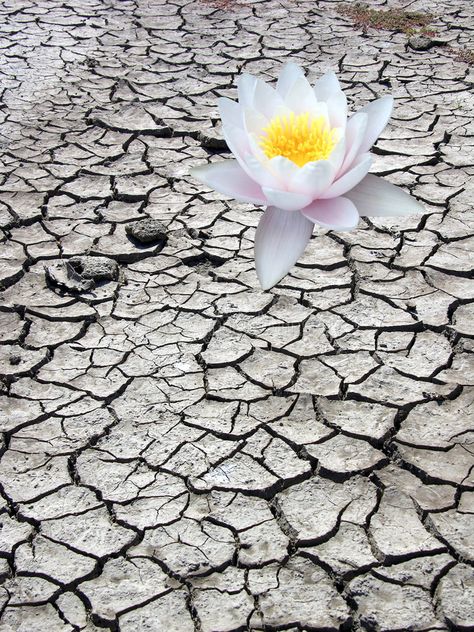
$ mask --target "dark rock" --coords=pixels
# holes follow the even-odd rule
[[[202,146],[208,149],[212,149],[228,151],[228,146],[225,139],[220,138],[209,135],[199,131],[197,136]]]
[[[428,50],[437,44],[430,38],[424,35],[415,35],[410,37],[408,41],[409,46],[414,50],[423,51]]]
[[[167,229],[162,223],[155,219],[151,218],[147,218],[128,224],[125,229],[127,234],[141,243],[161,242],[165,243],[167,240]]]
[[[11,365],[16,366],[14,365],[19,365],[21,361],[21,355],[20,355],[16,353],[12,353],[10,356],[9,361]]]
[[[48,281],[57,286],[70,292],[83,292],[91,290],[94,286],[94,282],[91,280],[84,280],[69,263],[65,261],[60,261],[45,267],[45,273]]]
[[[119,270],[117,262],[107,257],[93,256],[80,256],[71,258],[69,262],[79,276],[80,275],[83,279],[104,280],[117,280]]]

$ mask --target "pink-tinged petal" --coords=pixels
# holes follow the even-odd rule
[[[257,275],[261,285],[264,290],[271,288],[286,275],[304,251],[313,231],[313,223],[298,212],[294,213],[270,206],[266,210],[259,223],[255,237],[255,258]]]
[[[312,201],[311,196],[303,194],[267,187],[262,187],[263,194],[265,195],[268,204],[279,208],[286,211],[297,211],[306,206]]]
[[[366,153],[358,157],[349,171],[335,181],[320,197],[324,199],[335,198],[345,194],[357,185],[367,174],[372,162],[372,158],[370,154]]]
[[[223,126],[231,126],[243,129],[243,119],[242,110],[240,104],[225,97],[218,98],[218,106]]]
[[[368,151],[376,141],[388,122],[393,108],[393,96],[387,95],[370,103],[359,111],[368,114],[368,121],[366,133],[359,150],[359,153],[363,153]]]
[[[315,110],[317,106],[317,100],[312,89],[310,84],[304,76],[300,76],[295,82],[290,92],[288,92],[285,98],[285,103],[287,107],[297,115],[303,113]]]
[[[316,200],[300,212],[311,221],[324,227],[340,231],[344,231],[351,230],[356,227],[359,221],[359,214],[355,205],[349,199],[342,197],[325,200]]]
[[[333,180],[334,176],[334,171],[331,163],[325,160],[308,163],[298,170],[292,179],[289,186],[290,190],[311,196],[311,199],[315,199],[321,195],[329,186]]]
[[[294,84],[300,77],[304,76],[304,72],[299,66],[295,64],[290,62],[290,63],[285,64],[279,76],[276,88],[277,91],[284,99],[291,90]]]
[[[243,73],[237,80],[238,96],[239,103],[242,108],[252,108],[253,106],[254,96],[257,80],[255,77],[247,73]]]
[[[398,187],[376,176],[369,174],[354,188],[346,194],[355,204],[361,216],[374,217],[390,217],[405,216],[422,213],[426,213],[424,207],[414,198]]]
[[[243,202],[248,202],[256,204],[266,204],[265,198],[259,185],[247,176],[236,160],[225,160],[225,161],[199,166],[192,169],[190,173],[192,177],[209,187],[225,195],[236,199]]]
[[[347,124],[346,131],[346,154],[342,165],[338,175],[342,175],[350,168],[358,154],[362,142],[365,136],[368,120],[368,115],[363,112],[359,112],[350,118]]]
[[[318,101],[328,101],[331,97],[336,95],[342,91],[337,77],[334,72],[330,71],[321,77],[316,83],[314,87],[314,92]]]

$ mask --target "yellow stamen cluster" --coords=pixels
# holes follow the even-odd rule
[[[338,139],[338,130],[330,129],[324,116],[319,116],[311,119],[308,112],[296,115],[293,112],[286,116],[278,116],[272,119],[269,125],[263,129],[264,134],[260,138],[259,143],[265,154],[270,159],[276,156],[284,156],[300,167],[308,162],[327,159],[331,153]]]

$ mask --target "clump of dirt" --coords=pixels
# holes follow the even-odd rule
[[[242,6],[246,6],[238,0],[200,0],[201,3],[215,9],[219,9],[225,11],[230,11],[235,10]]]
[[[453,48],[450,48],[449,51],[455,58],[456,60],[467,63],[469,65],[474,65],[474,49],[462,48],[457,49]]]
[[[425,35],[434,35],[435,31],[426,28],[433,19],[432,15],[427,13],[407,11],[400,8],[392,8],[385,10],[372,8],[364,3],[355,3],[353,4],[344,4],[338,10],[340,14],[351,19],[357,26],[361,27],[364,33],[370,28],[400,32],[410,35],[416,32]]]

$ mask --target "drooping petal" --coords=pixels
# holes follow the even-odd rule
[[[252,108],[253,106],[254,95],[257,81],[255,77],[247,73],[243,73],[237,80],[238,96],[238,101],[242,108]]]
[[[262,187],[262,191],[266,198],[269,205],[276,206],[281,209],[287,211],[297,211],[308,205],[312,200],[311,196],[299,193],[282,190],[269,187]]]
[[[316,200],[300,212],[311,221],[324,227],[340,231],[351,230],[356,227],[359,221],[359,214],[354,204],[349,199],[342,197],[325,200]]]
[[[247,176],[236,160],[226,160],[223,161],[200,166],[193,168],[190,173],[195,178],[207,186],[223,194],[243,202],[248,202],[256,204],[266,204],[265,198],[259,185]]]
[[[292,191],[310,195],[311,199],[315,199],[321,195],[330,185],[334,177],[334,170],[330,162],[326,160],[315,161],[308,163],[298,170],[291,180],[289,187]]]
[[[294,84],[298,78],[304,76],[303,70],[297,65],[291,62],[286,64],[285,64],[279,76],[276,88],[277,92],[284,98],[292,88]]]
[[[357,185],[367,174],[372,163],[372,158],[370,154],[366,153],[361,155],[358,157],[349,171],[335,181],[321,196],[324,199],[334,198],[343,195]]]
[[[351,166],[358,154],[362,142],[365,136],[368,120],[368,115],[363,112],[359,112],[350,118],[347,124],[345,137],[346,139],[346,154],[338,176],[344,174]]]
[[[345,195],[357,206],[360,216],[374,217],[405,216],[426,212],[422,205],[414,198],[398,187],[376,176],[369,174],[354,188]]]
[[[284,277],[302,254],[311,236],[313,229],[313,223],[304,217],[299,212],[293,213],[275,207],[269,206],[260,220],[255,237],[255,256],[257,276],[263,289],[269,289]]]
[[[218,106],[223,126],[231,126],[243,129],[243,122],[242,109],[239,103],[225,97],[218,98]]]
[[[368,151],[376,141],[388,122],[393,108],[393,96],[387,95],[372,102],[371,102],[360,110],[360,112],[365,112],[368,116],[368,121],[366,133],[359,149],[359,153],[363,153]]]

